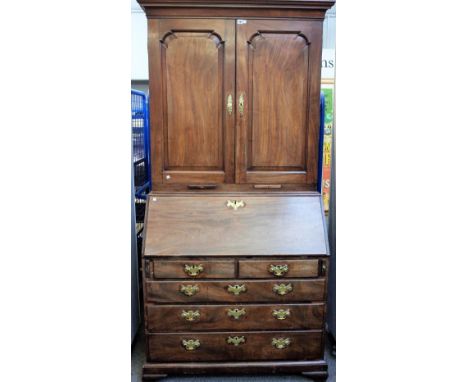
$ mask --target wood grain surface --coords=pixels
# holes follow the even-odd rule
[[[149,334],[147,338],[148,350],[148,357],[150,361],[165,362],[179,362],[188,361],[192,362],[203,361],[246,360],[289,360],[294,359],[309,360],[320,359],[320,353],[322,337],[322,331],[287,331],[285,332],[252,332],[174,333]],[[199,348],[188,352],[181,343],[185,339],[198,339],[200,343]],[[283,349],[278,349],[272,345],[273,338],[290,338],[290,345]],[[228,336],[241,336],[245,337],[245,343],[235,346],[227,343]]]
[[[155,278],[183,278],[187,279],[222,278],[232,278],[236,276],[236,266],[234,260],[156,260],[152,262],[153,274]],[[185,272],[185,265],[201,265],[204,270],[195,276],[191,276]]]
[[[316,303],[312,304],[276,304],[220,305],[158,305],[148,304],[146,308],[147,312],[147,330],[151,332],[192,331],[206,331],[229,330],[233,331],[252,330],[286,330],[322,329],[324,320],[324,303]],[[199,312],[199,318],[194,321],[188,321],[182,317],[182,313],[188,311]],[[279,310],[289,310],[289,316],[282,320],[276,319],[273,313]],[[227,312],[237,309],[246,312],[237,319],[229,316]]]
[[[163,303],[184,303],[189,304],[201,302],[228,302],[232,303],[247,302],[274,302],[278,303],[299,302],[314,302],[323,301],[325,294],[325,279],[288,279],[287,281],[277,280],[249,280],[206,281],[202,280],[180,281],[146,281],[146,298],[148,302]],[[273,286],[282,284],[291,284],[293,290],[285,295],[279,295],[273,291]],[[196,285],[198,288],[198,292],[191,296],[184,295],[180,290],[182,285]],[[229,285],[244,285],[247,291],[236,295],[227,291]]]
[[[281,255],[327,255],[326,239],[322,217],[322,209],[320,196],[270,196],[207,196],[182,197],[172,196],[158,196],[149,198],[148,204],[144,256],[252,256]],[[227,207],[227,200],[243,200],[246,206],[235,210]]]
[[[277,277],[274,273],[270,272],[270,267],[273,265],[287,266],[288,270],[277,278],[311,277],[319,277],[319,259],[295,260],[289,260],[282,258],[276,258],[271,260],[239,260],[239,278],[270,278]]]

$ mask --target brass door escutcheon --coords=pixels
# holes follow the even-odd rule
[[[235,295],[239,295],[240,293],[244,293],[248,290],[247,289],[244,284],[240,285],[229,285],[227,288],[228,292],[233,294]]]
[[[245,207],[245,202],[242,200],[228,200],[226,205],[228,208],[232,208],[235,210],[237,210],[239,208]]]
[[[181,314],[181,317],[188,321],[192,322],[198,320],[200,317],[200,312],[197,310],[193,311],[191,310],[187,311],[183,310]]]
[[[285,284],[281,283],[283,284],[275,284],[273,287],[273,291],[277,294],[282,296],[287,294],[291,292],[293,289],[292,285],[290,284]]]
[[[288,317],[290,316],[290,310],[288,309],[281,309],[277,310],[273,310],[272,314],[276,319],[280,320],[284,320]]]
[[[272,345],[278,349],[283,349],[289,346],[291,342],[292,341],[288,338],[273,338],[272,341]]]
[[[204,268],[202,264],[197,265],[193,264],[192,265],[188,264],[185,264],[184,266],[184,270],[187,275],[192,277],[196,277],[197,276],[204,271]]]
[[[245,103],[244,97],[244,93],[241,93],[239,97],[238,108],[239,106],[239,113],[241,117],[244,115],[244,105],[245,107],[244,101]]]
[[[233,99],[231,94],[229,94],[227,98],[227,111],[229,115],[232,115],[233,109]]]
[[[233,318],[233,319],[237,320],[242,316],[246,314],[246,312],[244,308],[238,309],[239,308],[235,308],[233,309],[228,309],[227,314],[228,316]]]
[[[239,346],[241,344],[245,343],[246,341],[244,336],[236,336],[232,337],[230,335],[227,339],[227,343],[235,346]]]
[[[269,272],[278,277],[281,276],[282,276],[287,273],[289,269],[287,264],[281,265],[275,265],[271,264],[269,268]]]
[[[187,340],[183,339],[182,341],[182,345],[184,346],[187,351],[192,351],[200,347],[200,340],[196,339],[191,339]]]
[[[196,285],[181,285],[180,290],[180,292],[186,295],[187,296],[192,296],[199,292],[199,287]]]

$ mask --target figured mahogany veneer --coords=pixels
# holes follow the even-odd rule
[[[148,302],[168,303],[175,302],[185,303],[200,302],[283,302],[322,301],[325,296],[325,279],[312,280],[308,279],[303,279],[273,280],[269,281],[259,280],[248,280],[236,279],[238,280],[220,281],[184,280],[183,282],[175,281],[150,281],[146,282],[146,289],[147,293],[146,298]],[[280,295],[274,292],[274,286],[283,284],[291,286],[292,290],[284,295]],[[194,295],[188,296],[181,292],[181,286],[195,286],[199,289]],[[227,287],[237,285],[244,286],[246,291],[241,292],[237,295],[229,292]]]
[[[147,326],[148,332],[195,331],[232,330],[240,331],[251,330],[271,330],[322,329],[325,309],[324,303],[312,303],[306,304],[291,303],[287,304],[257,304],[215,305],[158,305],[150,304],[146,305]],[[196,318],[189,322],[183,313],[194,312],[200,315]]]
[[[150,264],[154,278],[192,278],[196,279],[203,278],[233,278],[236,274],[236,265],[234,260],[200,260],[196,261],[192,260],[155,260]]]
[[[239,260],[239,278],[271,278],[280,277],[284,278],[317,277],[320,275],[319,265],[320,261],[318,259],[298,260],[292,260],[276,258],[272,260]]]
[[[318,359],[321,355],[321,351],[323,335],[321,331],[258,332],[250,331],[248,332],[175,333],[151,334],[147,336],[148,344],[148,357],[150,361],[167,362],[184,362],[211,361],[244,360],[253,361],[265,359],[276,360],[289,360],[294,359],[311,360]],[[193,350],[187,350],[183,345],[183,340],[199,340],[199,347]],[[289,339],[290,344],[283,348],[276,348],[272,343],[273,339]],[[236,346],[227,342],[228,337],[244,337],[244,342]]]

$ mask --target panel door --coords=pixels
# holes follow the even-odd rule
[[[241,183],[276,184],[289,183],[316,184],[317,180],[319,125],[320,85],[322,22],[318,20],[299,21],[279,20],[237,20],[237,126],[236,182]]]
[[[150,91],[150,100],[153,177],[153,183],[217,183],[234,181],[234,125],[235,115],[227,101],[230,94],[234,104],[235,58],[235,21],[219,19],[149,19]]]

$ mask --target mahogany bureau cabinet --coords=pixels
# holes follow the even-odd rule
[[[326,380],[327,370],[324,353],[328,258],[328,245],[321,196],[318,190],[320,80],[323,18],[335,1],[287,0],[197,0],[190,2],[179,0],[138,0],[148,17],[148,33],[151,152],[153,191],[148,195],[142,261],[147,361],[142,369],[144,380],[156,380],[172,374],[239,374],[252,373],[302,374],[315,380]]]

